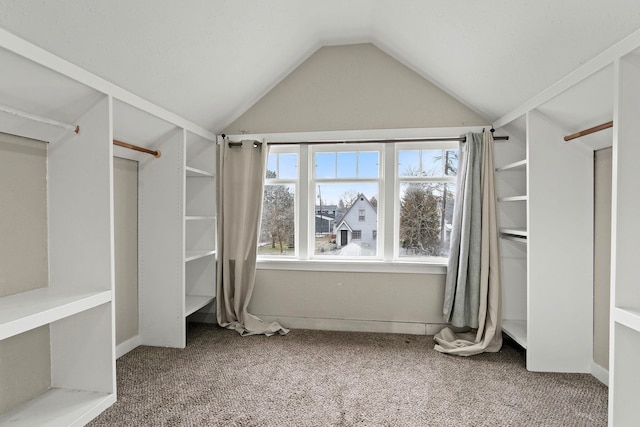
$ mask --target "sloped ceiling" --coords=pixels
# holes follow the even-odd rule
[[[528,1],[490,0],[479,1],[393,0],[272,0],[268,1],[248,0],[60,0],[0,0],[0,27],[128,90],[215,132],[219,132],[258,100],[321,46],[328,45],[370,42],[432,82],[491,121],[511,110],[640,27],[640,2],[629,0],[550,0]]]

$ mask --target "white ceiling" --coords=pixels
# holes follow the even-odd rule
[[[17,35],[136,94],[215,132],[221,131],[322,45],[371,42],[492,121],[514,108],[640,27],[640,1],[634,0],[463,0],[453,1],[431,0],[124,0],[0,0],[0,26]]]

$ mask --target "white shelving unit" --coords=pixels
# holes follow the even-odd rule
[[[185,188],[185,258],[185,298],[184,317],[188,316],[213,302],[216,294],[216,249],[217,245],[216,230],[216,182],[215,178],[216,158],[216,147],[214,142],[202,138],[190,133],[186,133]]]
[[[609,382],[609,424],[617,426],[631,426],[637,424],[638,385],[640,381],[640,366],[637,359],[640,354],[640,283],[638,279],[637,258],[637,244],[640,234],[638,223],[640,212],[640,195],[638,191],[638,175],[637,158],[640,154],[637,137],[640,126],[637,115],[640,107],[640,47],[621,57],[613,63],[616,86],[614,105],[613,169],[612,226],[611,304]]]
[[[215,241],[215,209],[200,212],[197,208],[185,219],[186,176],[203,176],[210,181],[214,181],[215,159],[214,134],[85,71],[5,31],[0,29],[0,60],[3,78],[0,82],[0,104],[25,115],[0,112],[0,132],[49,142],[47,153],[48,281],[38,288],[0,298],[0,342],[20,359],[24,338],[46,340],[47,378],[37,378],[38,391],[17,402],[2,399],[0,425],[85,425],[116,401],[114,279],[113,156],[125,149],[112,146],[115,139],[163,151],[160,159],[139,153],[140,171],[139,207],[140,227],[140,335],[144,344],[181,346],[185,345],[185,314],[201,308],[215,296],[215,261],[202,266],[200,258],[189,262],[201,266],[185,272],[185,224],[213,224],[205,234],[206,239]],[[12,378],[32,379],[40,373],[18,364]],[[210,252],[201,259],[214,259],[215,247],[206,247],[197,238],[192,249]],[[188,150],[193,158],[189,168],[185,168],[185,154]],[[212,149],[199,154],[197,146],[204,146],[207,140]],[[11,383],[0,383],[0,389],[11,390]],[[39,116],[56,123],[34,120],[31,116]],[[187,139],[194,139],[194,148],[186,148]],[[210,205],[215,207],[215,185],[212,192]],[[79,133],[72,132],[75,125],[79,125]]]
[[[503,332],[524,348],[527,348],[527,235],[527,172],[526,127],[525,118],[523,117],[500,130],[500,134],[508,134],[511,138],[506,142],[495,142],[495,149],[496,164],[503,165],[496,168],[496,183],[498,195],[498,205],[500,241],[500,251],[502,259],[502,287],[503,313],[502,326]]]
[[[15,115],[0,113],[0,132],[48,141],[47,154],[47,214],[48,254],[49,278],[41,287],[0,298],[0,340],[9,347],[37,329],[46,328],[49,354],[40,356],[48,359],[48,378],[38,379],[46,388],[11,407],[0,415],[0,425],[42,425],[44,420],[51,425],[83,425],[116,401],[114,342],[112,201],[112,128],[112,98],[42,66],[0,46],[0,61],[3,65],[3,78],[0,82],[0,104],[60,122],[80,126],[80,133]],[[25,75],[38,84],[38,90],[29,91],[15,83],[24,80]],[[27,368],[21,375],[28,381],[33,381],[34,372]],[[1,389],[10,390],[10,384],[0,384]]]

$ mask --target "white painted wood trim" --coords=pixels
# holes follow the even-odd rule
[[[591,366],[591,374],[602,383],[607,386],[609,386],[609,371],[603,367],[592,361]]]
[[[268,322],[276,321],[286,328],[332,331],[359,332],[388,333],[419,335],[434,335],[448,325],[444,324],[435,324],[404,322],[381,321],[342,319],[318,318],[274,316],[255,314],[262,319]]]
[[[314,260],[282,259],[263,259],[257,261],[257,270],[305,271],[340,272],[394,273],[433,274],[446,274],[447,267],[445,263],[395,262],[373,261],[334,261]]]
[[[143,344],[142,343],[141,336],[137,335],[121,343],[116,346],[116,360],[139,346]]]
[[[20,38],[5,30],[0,27],[0,46],[14,53],[90,87],[98,91],[116,98],[162,119],[172,123],[202,137],[215,141],[216,137],[214,133],[195,124],[122,88],[99,77],[39,47]]]

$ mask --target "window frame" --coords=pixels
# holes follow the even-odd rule
[[[381,245],[383,258],[372,260],[339,260],[311,259],[308,255],[308,239],[306,233],[302,233],[302,228],[309,229],[309,204],[305,202],[308,198],[309,190],[309,149],[311,145],[304,142],[311,141],[334,142],[339,145],[346,141],[378,140],[393,140],[429,138],[457,138],[472,132],[479,132],[483,125],[427,128],[383,129],[265,133],[243,133],[228,135],[228,140],[237,141],[249,139],[260,141],[267,144],[271,141],[278,141],[278,145],[271,145],[271,149],[291,144],[299,150],[299,182],[296,195],[296,238],[297,258],[283,257],[258,258],[257,266],[259,270],[314,272],[324,272],[328,271],[356,273],[360,272],[446,275],[446,262],[442,260],[410,260],[396,257],[395,238],[388,239]],[[384,143],[384,175],[393,179],[385,179],[384,190],[380,190],[381,199],[386,194],[394,194],[396,183],[396,147],[410,147],[411,142],[402,142],[398,144]],[[383,210],[378,206],[380,226],[395,236],[398,232],[395,227],[394,218],[399,200],[399,196],[397,201],[386,203]],[[453,141],[453,148],[459,148],[459,142]],[[432,147],[439,142],[426,142]]]
[[[289,260],[300,259],[299,243],[300,223],[299,209],[300,203],[300,183],[301,159],[299,145],[281,145],[277,146],[269,147],[269,151],[265,160],[265,175],[264,186],[269,185],[293,185],[294,189],[294,253],[291,255],[258,255],[258,259],[271,260],[287,259]],[[266,178],[268,156],[272,154],[297,154],[297,162],[296,166],[297,174],[297,178]],[[261,227],[258,231],[258,238],[260,237]],[[279,156],[278,158],[278,170],[279,168]],[[263,196],[264,198],[264,189]]]
[[[457,175],[444,175],[444,164],[443,167],[443,175],[439,176],[400,176],[399,165],[399,151],[455,150],[459,150],[459,142],[426,142],[418,142],[395,144],[394,151],[394,164],[395,168],[394,173],[394,218],[398,218],[394,223],[394,246],[393,253],[394,260],[414,262],[441,263],[446,264],[448,261],[448,257],[431,257],[409,256],[400,256],[400,203],[401,185],[405,183],[451,183],[455,184],[457,181]],[[422,161],[422,155],[419,155],[420,165]]]
[[[315,255],[315,239],[311,235],[311,229],[308,229],[307,260],[317,260],[344,261],[348,262],[359,261],[379,261],[383,259],[383,252],[384,232],[381,232],[383,213],[379,206],[384,206],[384,161],[385,155],[383,143],[371,143],[348,142],[344,143],[328,144],[307,145],[308,151],[307,171],[309,184],[307,191],[309,213],[315,213],[315,190],[319,184],[344,184],[356,182],[363,183],[376,183],[378,187],[378,207],[377,211],[378,219],[378,238],[376,242],[376,255],[354,257],[334,255]],[[372,178],[368,177],[364,178],[357,177],[353,178],[337,178],[337,169],[335,178],[316,178],[315,155],[319,153],[360,152],[374,152],[378,152],[378,178]],[[309,227],[313,227],[315,237],[315,215],[309,214]]]

